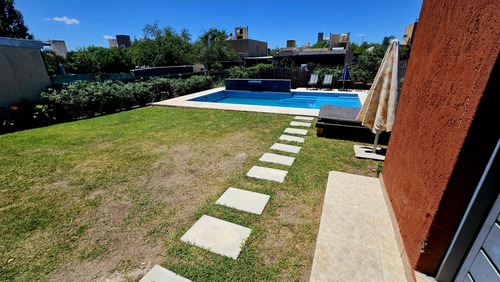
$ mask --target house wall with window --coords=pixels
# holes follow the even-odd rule
[[[500,20],[500,2],[496,0],[480,0],[474,1],[462,0],[452,1],[426,0],[423,4],[401,93],[399,104],[383,171],[383,179],[410,266],[417,270],[431,275],[435,274],[452,240],[474,190],[482,174],[493,149],[500,135],[500,90],[499,86]]]

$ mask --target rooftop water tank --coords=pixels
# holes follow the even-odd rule
[[[344,33],[342,34],[341,34],[340,38],[340,42],[347,42],[348,40],[348,35]]]

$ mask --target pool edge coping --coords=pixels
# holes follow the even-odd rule
[[[272,113],[276,114],[297,115],[312,116],[317,117],[319,114],[319,109],[310,109],[286,107],[261,106],[236,104],[214,103],[191,101],[190,100],[205,95],[214,93],[220,91],[225,90],[223,86],[199,92],[157,102],[151,104],[154,106],[171,106],[175,107],[198,108],[241,111],[250,112]],[[337,93],[340,91],[332,91],[308,90],[304,88],[298,88],[293,90],[295,91],[317,93],[317,92],[328,93]],[[355,91],[357,92],[345,92],[352,94],[357,94],[362,105],[366,99],[367,93]]]

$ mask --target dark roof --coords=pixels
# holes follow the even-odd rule
[[[283,52],[279,52],[274,55],[274,57],[286,57],[290,56],[299,57],[304,57],[323,56],[331,56],[329,57],[336,56],[345,56],[346,54],[346,50],[336,51],[330,50],[324,51],[319,50],[317,51],[301,51]]]

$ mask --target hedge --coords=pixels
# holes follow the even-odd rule
[[[149,103],[197,92],[211,88],[214,80],[211,76],[194,76],[187,79],[178,79],[156,78],[145,81],[140,81],[125,83],[118,81],[94,82],[82,82],[66,86],[58,90],[50,88],[41,93],[41,102],[52,110],[55,118],[59,120],[71,120],[84,117],[90,117],[102,114],[112,113],[120,110],[129,109],[134,106],[143,106]]]

